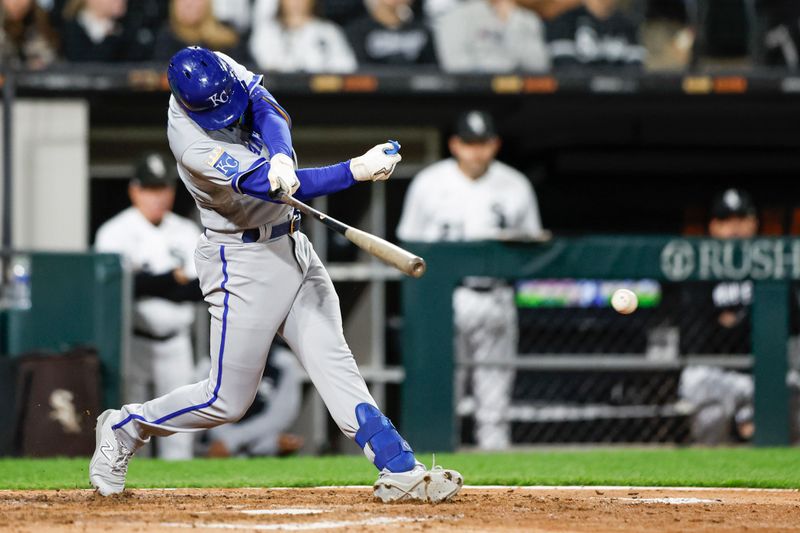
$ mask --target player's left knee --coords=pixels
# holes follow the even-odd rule
[[[404,472],[413,469],[416,464],[416,460],[411,447],[400,435],[390,420],[371,404],[362,403],[356,406],[356,417],[359,424],[359,428],[355,436],[356,442],[364,449],[368,456],[373,455],[372,461],[379,470],[387,469],[392,472]]]

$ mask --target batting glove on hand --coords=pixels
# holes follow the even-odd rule
[[[269,161],[270,167],[268,174],[268,178],[270,182],[270,194],[273,196],[277,195],[280,190],[287,194],[291,195],[300,187],[300,183],[295,173],[294,162],[290,157],[284,154],[278,153],[271,157]]]
[[[375,146],[368,151],[363,155],[350,160],[349,166],[355,180],[360,181],[370,181],[385,180],[389,178],[393,172],[397,163],[401,161],[402,157],[397,151],[399,147],[398,143],[387,142]]]

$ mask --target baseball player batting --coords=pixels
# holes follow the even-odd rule
[[[204,228],[194,255],[199,281],[211,315],[210,345],[211,369],[207,380],[180,388],[153,400],[103,412],[96,422],[96,448],[89,467],[90,482],[103,496],[123,492],[129,459],[152,436],[197,431],[240,419],[256,396],[271,340],[277,332],[298,357],[342,432],[356,441],[380,472],[374,487],[375,496],[386,502],[410,499],[437,502],[451,498],[460,490],[464,478],[457,472],[436,467],[430,470],[417,461],[411,448],[374,403],[343,335],[338,298],[329,276],[306,236],[299,229],[299,213],[272,198],[284,193],[302,200],[333,193],[361,182],[388,179],[401,157],[390,143],[379,144],[361,156],[327,167],[295,170],[289,116],[262,84],[262,79],[224,54],[190,46],[173,55],[167,71],[171,94],[168,115],[168,140],[178,165],[179,176],[196,201]]]

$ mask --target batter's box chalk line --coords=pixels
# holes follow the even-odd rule
[[[707,504],[715,504],[722,503],[722,501],[718,499],[705,499],[697,498],[675,497],[662,497],[658,498],[618,498],[619,501],[631,504],[661,504],[684,505]]]
[[[161,523],[160,526],[178,528],[207,529],[239,530],[276,531],[305,531],[348,528],[358,526],[379,526],[406,523],[420,523],[435,520],[457,520],[463,518],[463,515],[450,516],[406,517],[377,517],[359,520],[325,521],[302,523],[253,524],[249,523],[221,523],[217,522],[211,523],[196,522],[188,523]]]

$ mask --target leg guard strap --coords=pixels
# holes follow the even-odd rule
[[[356,442],[363,448],[368,444],[374,455],[374,464],[380,470],[387,469],[393,472],[404,472],[413,469],[416,463],[413,451],[410,446],[399,434],[389,419],[375,407],[365,402],[356,406],[356,417],[359,424],[359,428],[355,437]]]

